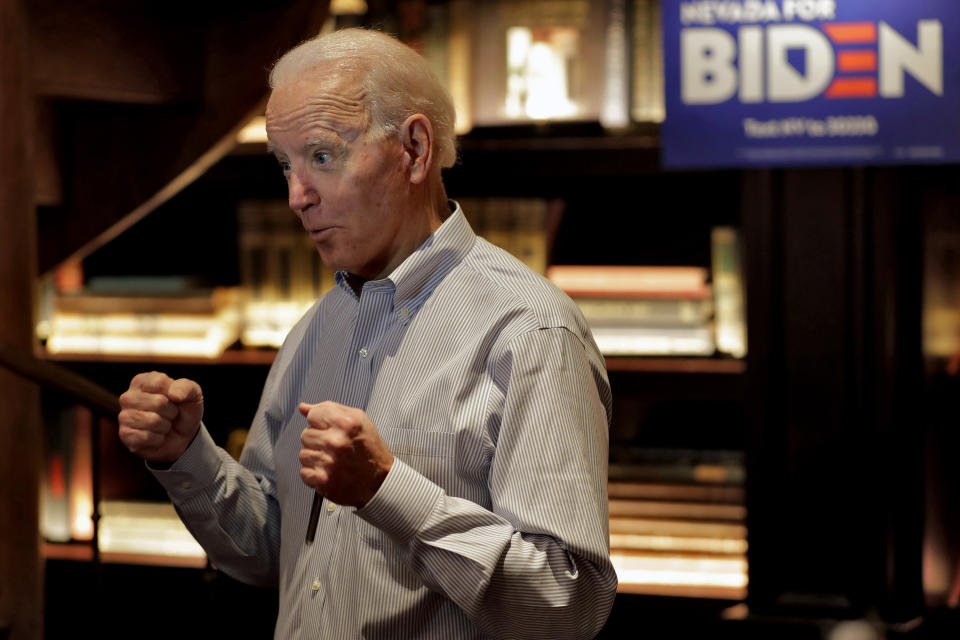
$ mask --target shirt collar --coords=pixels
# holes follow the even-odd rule
[[[465,217],[459,204],[451,199],[450,204],[453,212],[434,233],[430,236],[386,278],[380,281],[364,283],[373,287],[391,285],[395,288],[394,297],[394,307],[403,306],[411,310],[419,307],[455,265],[460,262],[473,246],[476,236]],[[352,293],[346,279],[347,273],[339,270],[336,274],[336,282],[342,288]]]

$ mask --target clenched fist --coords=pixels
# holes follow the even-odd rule
[[[392,466],[394,459],[379,433],[364,411],[332,402],[323,402],[316,404],[300,403],[299,410],[307,418],[309,425],[301,434],[302,449],[299,456],[302,467],[300,473],[303,482],[331,501],[343,505],[361,507],[374,496]]]
[[[184,378],[175,380],[160,372],[139,373],[133,379],[128,390],[120,396],[119,436],[124,445],[133,453],[148,461],[158,463],[173,463],[184,453],[198,431],[203,413],[203,401],[202,390],[196,382]]]

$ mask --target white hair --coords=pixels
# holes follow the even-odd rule
[[[364,93],[364,107],[369,120],[369,134],[387,137],[396,134],[408,116],[420,113],[428,118],[433,128],[435,151],[441,168],[451,167],[456,159],[455,112],[451,96],[436,76],[425,58],[398,40],[381,32],[359,28],[347,28],[313,38],[288,51],[278,60],[270,72],[269,87],[274,89],[307,73],[321,62],[335,61],[344,63],[342,69],[357,69],[362,73],[361,88]]]

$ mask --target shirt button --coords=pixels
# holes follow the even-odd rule
[[[319,591],[319,590],[321,586],[320,582],[318,579],[314,579],[311,585],[311,589],[315,592]]]
[[[410,310],[407,308],[403,308],[399,311],[403,319],[408,319],[410,315]]]
[[[327,504],[327,508],[328,512],[332,512],[331,513],[335,511],[337,506],[335,503],[328,501]]]
[[[361,358],[365,358],[368,356],[368,352],[366,348],[360,348],[358,352],[359,357]]]

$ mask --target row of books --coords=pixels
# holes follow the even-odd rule
[[[475,233],[509,252],[539,274],[546,274],[550,256],[550,229],[556,228],[563,213],[564,203],[560,200],[549,200],[534,198],[460,198],[459,202],[464,213]]]
[[[60,292],[48,289],[42,296],[48,300],[43,303],[38,332],[48,352],[55,354],[162,355],[215,358],[238,339],[241,326],[239,291],[236,287],[201,287],[179,277],[166,278],[120,277],[116,278],[93,278],[85,287],[72,291]]]
[[[290,210],[286,200],[268,199],[264,200],[247,200],[239,203],[237,213],[242,325],[240,340],[245,347],[279,347],[289,330],[310,306],[334,285],[334,272],[323,264],[310,237],[305,232],[299,220]]]
[[[278,348],[295,322],[335,284],[334,272],[323,264],[311,240],[284,200],[244,200],[237,208],[239,286],[209,288],[183,277],[97,277],[62,292],[53,287],[44,292],[39,331],[50,353],[216,358],[237,341],[245,347]],[[564,203],[532,198],[472,198],[460,203],[476,232],[509,251],[542,274],[549,260],[549,227],[555,227]]]
[[[632,450],[627,461],[612,457],[608,487],[611,558],[618,575],[620,592],[729,599],[743,599],[747,584],[747,537],[743,458],[741,452],[668,449]]]
[[[662,122],[664,115],[662,55],[661,0],[448,0],[444,2],[404,3],[402,12],[387,5],[349,1],[332,2],[329,29],[368,24],[394,34],[425,56],[451,92],[458,111],[457,132],[464,133],[474,127],[551,120],[598,121],[611,128],[621,128],[633,122]]]
[[[241,287],[203,288],[185,285],[159,290],[156,279],[120,278],[110,287],[93,279],[85,289],[53,296],[52,309],[43,322],[46,347],[50,353],[216,357],[238,340],[246,347],[279,347],[291,327],[314,302],[335,284],[333,272],[324,266],[312,244],[293,216],[274,202],[247,203],[239,209]],[[633,266],[555,265],[548,268],[550,202],[531,199],[479,199],[462,203],[479,234],[510,251],[533,268],[544,273],[579,305],[604,355],[665,355],[710,356],[720,353],[739,358],[746,354],[745,307],[736,231],[728,228],[714,229],[713,270],[694,266]]]
[[[737,233],[733,228],[714,228],[712,235],[712,269],[696,266],[553,265],[547,271],[547,276],[577,303],[589,325],[599,348],[606,355],[710,356],[719,353],[739,358],[746,354],[746,343],[744,291]]]

